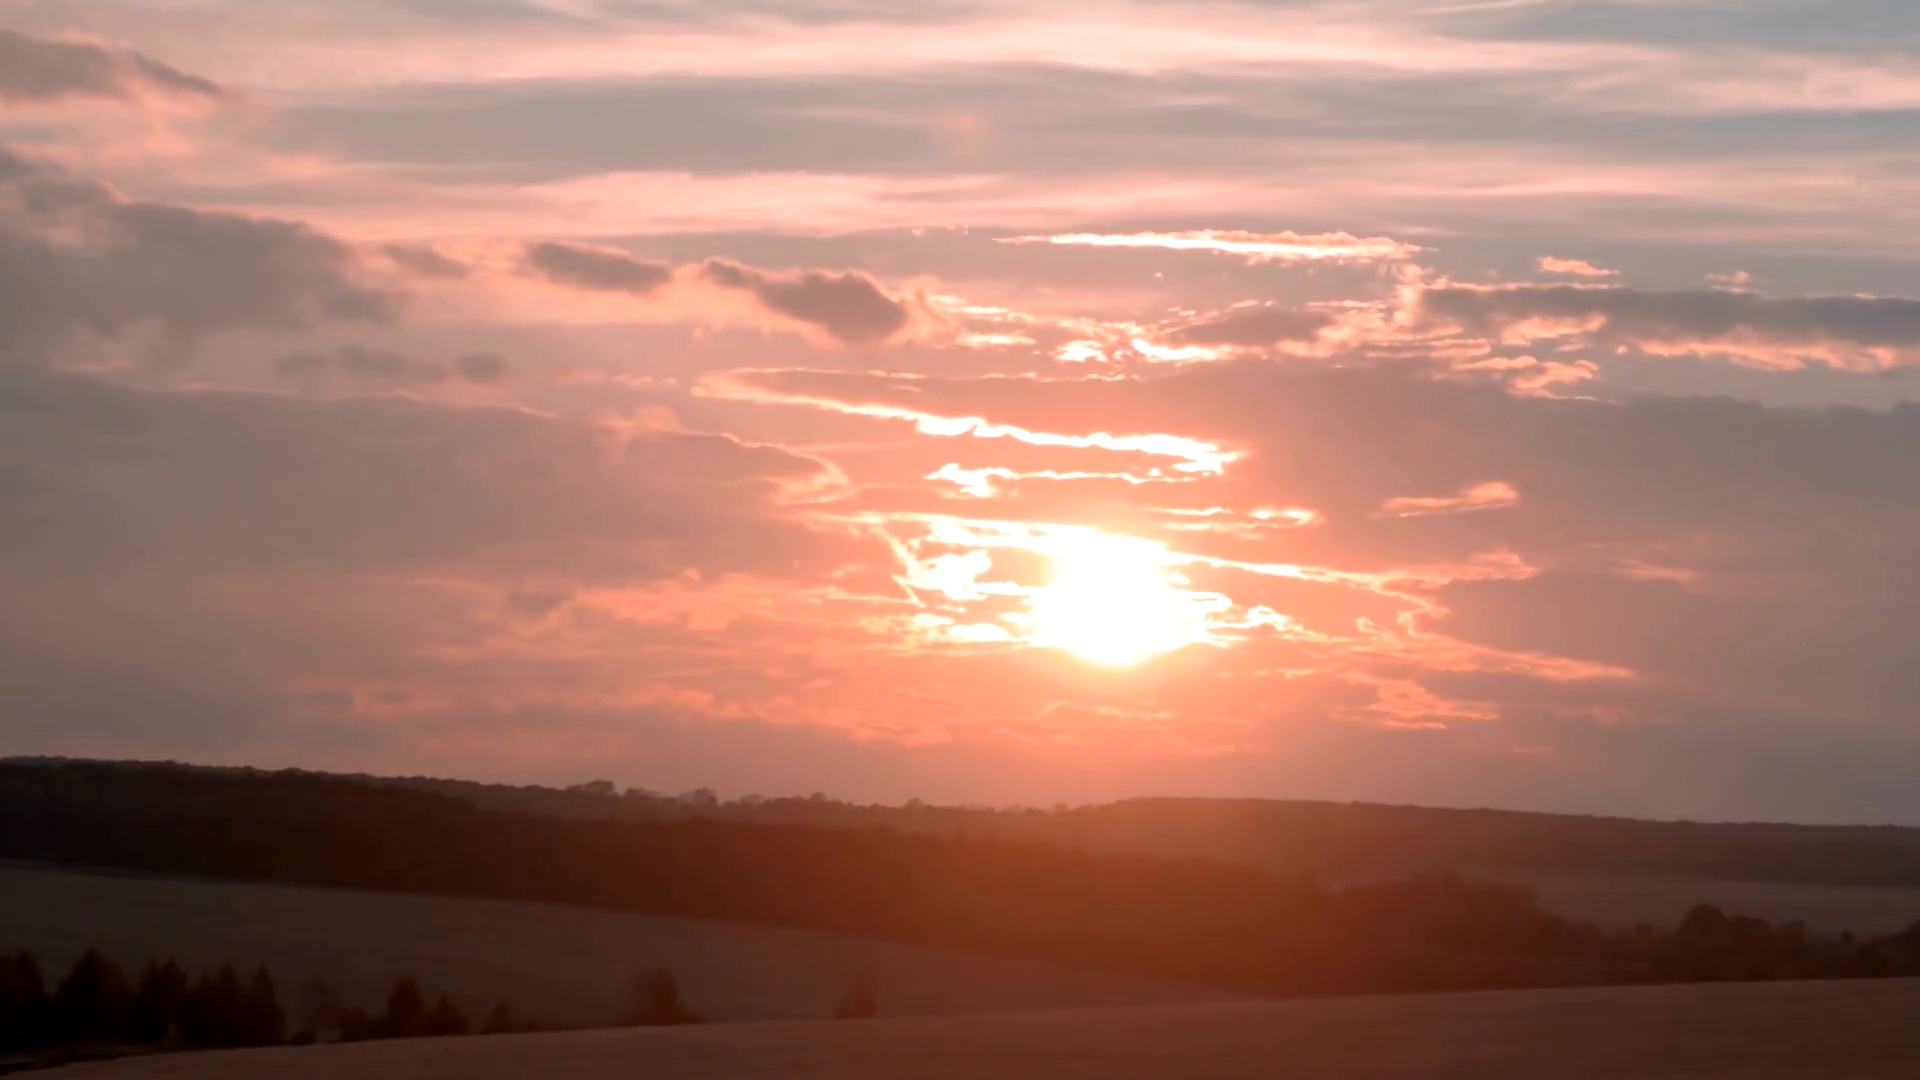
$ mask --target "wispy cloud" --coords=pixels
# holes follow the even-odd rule
[[[1466,488],[1452,496],[1399,496],[1382,503],[1381,513],[1388,517],[1405,518],[1458,514],[1509,507],[1520,503],[1520,494],[1512,485],[1502,481],[1490,481]]]
[[[1035,244],[1209,252],[1240,257],[1251,263],[1274,262],[1373,261],[1405,259],[1421,251],[1420,247],[1382,237],[1359,237],[1344,233],[1311,234],[1283,233],[1258,233],[1233,230],[1198,230],[1168,233],[1072,233],[1008,237],[1000,242],[1011,244]]]

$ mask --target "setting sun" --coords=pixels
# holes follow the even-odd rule
[[[1051,546],[1055,566],[1054,577],[1033,596],[1032,608],[1040,642],[1104,666],[1129,666],[1204,638],[1204,613],[1167,570],[1168,555],[1163,545],[1134,538],[1087,533],[1057,538]]]

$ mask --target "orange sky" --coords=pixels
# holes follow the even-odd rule
[[[0,0],[0,669],[18,705],[0,725],[4,752],[171,758],[536,781],[1033,804],[1151,794],[1302,796],[1683,816],[1915,821],[1920,505],[1920,277],[1909,254],[1920,77],[1899,47],[1920,32],[1909,15],[1802,3],[1678,4],[1658,17],[1625,0],[1477,5],[1395,0],[892,5],[600,0],[344,0],[321,11],[227,0]]]

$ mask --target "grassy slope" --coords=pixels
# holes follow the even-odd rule
[[[309,1080],[345,1076],[379,1080],[622,1080],[639,1075],[671,1080],[767,1080],[802,1075],[818,1080],[960,1079],[1025,1080],[1401,1076],[1437,1080],[1617,1080],[1628,1077],[1751,1080],[1906,1077],[1920,1075],[1920,1042],[1911,1035],[1915,982],[1726,985],[1476,994],[1176,1007],[1122,1011],[838,1023],[826,1021],[447,1040],[215,1054],[80,1067],[58,1074],[80,1080]]]
[[[520,1016],[561,1026],[611,1023],[624,1002],[627,980],[641,967],[671,969],[690,1005],[715,1019],[738,1020],[825,1016],[862,966],[874,970],[888,1015],[920,1015],[1044,1008],[1093,1007],[1218,999],[1224,996],[1148,980],[1090,974],[825,934],[534,904],[83,873],[0,863],[0,948],[33,948],[56,975],[87,947],[97,945],[125,967],[135,968],[150,956],[172,954],[191,970],[224,962],[271,967],[289,1010],[299,981],[322,976],[355,1004],[377,1009],[398,974],[415,973],[430,993],[449,992],[476,1020],[504,996]]]

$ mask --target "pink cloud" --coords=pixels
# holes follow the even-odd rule
[[[1238,257],[1250,262],[1382,261],[1406,259],[1421,251],[1420,247],[1382,237],[1358,237],[1347,233],[1301,234],[1292,232],[1258,233],[1233,230],[1200,230],[1168,233],[1072,233],[1008,237],[1000,242],[1010,244],[1039,244],[1117,248],[1137,248],[1218,253]]]
[[[1538,261],[1537,265],[1542,272],[1589,278],[1609,278],[1618,276],[1619,271],[1599,266],[1591,262],[1575,258],[1563,258],[1551,256],[1543,256]]]
[[[1504,508],[1516,505],[1520,500],[1519,492],[1510,484],[1503,481],[1490,481],[1462,489],[1457,495],[1436,497],[1408,496],[1395,497],[1382,504],[1380,513],[1391,517],[1406,518],[1465,513]]]

